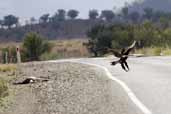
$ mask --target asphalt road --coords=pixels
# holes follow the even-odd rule
[[[171,114],[171,57],[143,57],[141,58],[130,58],[128,61],[129,65],[131,69],[129,72],[125,72],[121,67],[119,64],[115,66],[110,66],[110,62],[115,59],[111,58],[97,58],[79,59],[75,61],[90,63],[93,64],[101,65],[107,68],[111,73],[114,76],[125,83],[132,91],[141,102],[142,103],[154,114]],[[134,107],[137,108],[138,110],[138,107]],[[112,82],[115,83],[117,82]]]

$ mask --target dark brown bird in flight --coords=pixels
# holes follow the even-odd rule
[[[108,51],[113,53],[114,55],[115,56],[121,59],[119,59],[119,60],[111,62],[111,65],[115,65],[119,63],[121,64],[122,69],[126,71],[127,73],[129,71],[129,67],[127,61],[126,62],[127,58],[128,60],[129,54],[134,48],[136,43],[136,41],[134,41],[133,44],[126,49],[124,48],[120,51],[122,52],[119,52],[113,49],[108,49]]]

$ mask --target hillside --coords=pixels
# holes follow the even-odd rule
[[[64,39],[81,38],[86,38],[86,34],[89,29],[95,25],[99,23],[103,23],[102,20],[88,20],[79,19],[75,20],[69,20],[53,23],[50,22],[39,24],[26,25],[26,26],[19,27],[8,29],[0,29],[0,39],[1,43],[3,40],[4,42],[11,41],[18,41],[16,42],[22,41],[26,33],[27,34],[29,32],[34,32],[38,33],[46,38],[51,39],[49,40],[62,39],[60,38]]]

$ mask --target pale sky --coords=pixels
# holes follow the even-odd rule
[[[67,9],[65,10],[71,9],[75,9],[79,11],[80,11],[79,17],[83,18],[87,18],[88,16],[88,11],[91,9],[96,9],[100,11],[100,10],[107,9],[114,9],[114,7],[122,7],[126,1],[127,2],[129,3],[133,1],[134,0],[0,0],[0,18],[1,18],[5,15],[9,14],[13,14],[20,18],[25,19],[29,18],[33,16],[37,18],[41,16],[42,14],[49,13],[52,15],[53,14],[58,10],[56,9]]]

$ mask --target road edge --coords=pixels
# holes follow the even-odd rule
[[[69,60],[63,60],[57,61],[59,60],[55,61],[48,61],[53,63],[57,62],[56,63],[60,62],[59,63],[65,62],[78,63],[88,65],[97,67],[102,69],[107,73],[105,74],[109,77],[108,78],[116,82],[124,89],[128,96],[135,105],[145,114],[152,114],[152,112],[140,101],[132,91],[124,82],[113,76],[107,68],[101,65],[94,64],[85,62],[81,62],[77,61],[80,59],[73,59]]]

